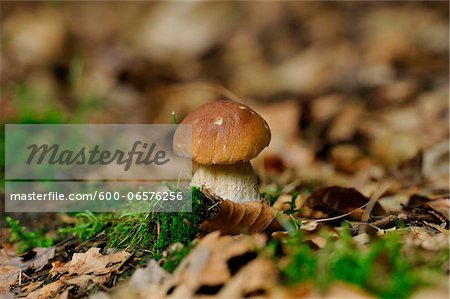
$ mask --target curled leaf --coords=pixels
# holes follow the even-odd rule
[[[266,232],[264,233],[269,233],[280,230],[284,230],[277,217],[279,213],[279,211],[268,205],[262,202],[256,202],[236,203],[229,200],[218,201],[218,212],[211,218],[202,222],[199,229],[204,232],[211,232],[219,229],[224,234],[257,233]]]

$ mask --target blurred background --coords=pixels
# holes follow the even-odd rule
[[[170,123],[172,110],[180,121],[185,115],[204,103],[222,98],[238,99],[259,113],[268,121],[273,137],[270,146],[254,164],[266,186],[273,183],[289,192],[306,182],[312,182],[316,185],[337,184],[353,186],[365,190],[372,187],[371,183],[393,178],[401,186],[423,182],[439,188],[448,186],[448,163],[449,33],[448,2],[280,2],[50,2],[1,2],[1,109],[5,123]]]

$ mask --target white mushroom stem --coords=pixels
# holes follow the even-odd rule
[[[199,165],[193,176],[191,182],[191,186],[204,187],[212,194],[223,199],[228,199],[234,202],[242,202],[259,201],[259,189],[258,180],[254,172],[250,162],[239,162],[239,163],[227,165]]]

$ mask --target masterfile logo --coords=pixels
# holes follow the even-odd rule
[[[87,210],[95,212],[127,211],[136,212],[173,212],[178,211],[189,212],[191,208],[191,192],[189,186],[192,174],[192,160],[175,155],[173,148],[173,138],[177,125],[96,125],[92,124],[80,125],[53,125],[7,124],[5,128],[5,154],[6,158],[5,173],[5,211],[10,212],[77,212]],[[186,124],[182,131],[191,135],[191,126]]]
[[[59,144],[54,144],[50,146],[46,144],[39,145],[34,143],[26,148],[30,150],[30,154],[26,162],[27,166],[33,163],[40,165],[43,163],[64,165],[71,165],[75,164],[80,165],[106,165],[111,164],[124,165],[124,170],[128,171],[133,163],[137,165],[151,165],[149,164],[162,165],[168,163],[170,159],[166,158],[167,154],[164,150],[158,150],[156,143],[149,144],[141,141],[135,141],[130,151],[126,152],[117,149],[112,151],[108,150],[101,150],[100,146],[96,145],[90,150],[83,146],[79,151],[67,150],[60,150]]]
[[[77,180],[99,179],[106,180],[190,180],[191,176],[191,162],[183,157],[179,157],[174,153],[172,143],[175,125],[95,125],[91,124],[83,125],[8,125],[6,127],[6,144],[5,148],[6,160],[5,173],[6,179],[54,179]],[[183,132],[191,133],[191,126],[186,124]]]

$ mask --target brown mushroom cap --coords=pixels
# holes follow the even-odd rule
[[[240,103],[226,100],[219,100],[214,102],[208,103],[200,107],[188,115],[180,124],[192,124],[192,148],[190,149],[189,145],[191,135],[187,132],[185,127],[181,126],[176,130],[174,137],[174,150],[177,155],[191,158],[196,162],[203,165],[220,164],[234,164],[240,161],[248,161],[255,157],[269,144],[271,136],[270,130],[265,120],[250,108]]]

